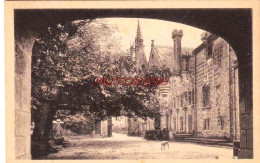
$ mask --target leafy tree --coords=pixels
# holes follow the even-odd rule
[[[158,86],[124,86],[123,84],[106,86],[101,84],[93,85],[95,79],[105,77],[109,79],[113,77],[129,77],[133,78],[137,77],[144,78],[156,76],[168,77],[169,73],[168,69],[159,69],[153,68],[148,70],[144,70],[140,75],[136,69],[136,63],[123,52],[120,48],[120,44],[116,34],[116,28],[105,23],[105,20],[85,20],[77,21],[63,25],[59,24],[43,32],[34,44],[32,60],[32,118],[35,123],[35,128],[33,134],[33,140],[48,138],[49,132],[52,127],[52,122],[57,110],[70,110],[69,114],[90,113],[94,119],[102,119],[108,116],[112,116],[129,115],[133,113],[141,117],[152,117],[159,113],[159,103],[156,97],[156,91]]]

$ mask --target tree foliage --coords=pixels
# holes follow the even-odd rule
[[[93,83],[96,78],[127,77],[164,77],[169,75],[168,69],[159,69],[153,68],[148,70],[144,70],[141,75],[136,69],[136,63],[121,50],[120,45],[120,41],[116,34],[117,29],[110,25],[106,24],[104,20],[98,20],[87,20],[77,21],[63,25],[59,24],[43,32],[34,44],[32,60],[32,104],[34,119],[41,118],[40,114],[47,114],[55,112],[57,110],[70,110],[70,114],[82,112],[89,112],[96,118],[102,119],[108,116],[112,116],[129,115],[133,113],[141,117],[151,117],[159,113],[159,103],[156,97],[156,91],[158,86],[135,86],[113,85],[110,86],[100,85],[93,86]],[[41,111],[47,107],[47,111],[43,112]]]

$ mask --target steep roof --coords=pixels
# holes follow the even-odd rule
[[[164,65],[170,69],[171,70],[173,70],[173,52],[174,54],[173,47],[171,46],[161,46],[155,45],[157,46],[152,46],[150,55],[149,60],[149,67],[153,66],[160,67]],[[191,55],[192,51],[192,48],[187,48],[183,47],[181,51],[182,55],[184,56],[188,55]]]
[[[137,51],[135,55],[136,55],[136,59],[138,60],[139,67],[140,66],[144,65],[147,66],[147,60],[143,49],[139,49],[141,50]]]
[[[164,65],[168,68],[170,68],[170,70],[173,70],[173,47],[167,46],[155,46],[155,50],[158,57],[159,61],[162,67]]]

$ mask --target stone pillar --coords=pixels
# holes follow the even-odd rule
[[[30,159],[31,157],[31,100],[31,58],[32,48],[35,40],[34,37],[29,37],[25,38],[23,37],[15,40],[15,46],[15,159]]]
[[[239,88],[238,73],[238,65],[236,64],[234,72],[235,74],[234,73],[235,77],[234,76],[235,84],[234,83],[235,90],[235,111],[236,109],[235,116],[236,136],[236,140],[240,140],[240,120],[239,105]]]
[[[252,111],[253,107],[252,96],[252,62],[251,60],[247,61],[246,61],[241,57],[238,63],[239,71],[238,70],[239,76],[239,100],[240,120],[240,149],[238,158],[253,158],[253,118]]]
[[[183,31],[181,30],[177,31],[179,30],[174,30],[172,33],[172,37],[174,46],[173,61],[174,71],[176,74],[180,74],[181,72],[181,64],[182,60],[181,53],[181,39],[183,35]]]

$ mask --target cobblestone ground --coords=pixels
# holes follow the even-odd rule
[[[68,138],[71,143],[69,147],[63,149],[57,153],[53,153],[48,155],[46,159],[221,159],[223,158],[228,159],[232,159],[232,148],[228,147],[208,146],[204,145],[200,145],[189,143],[174,142],[170,142],[170,149],[161,150],[161,141],[148,141],[140,137],[129,137],[126,135],[121,134],[113,133],[113,137],[105,138],[94,138],[90,139],[83,136],[80,136]]]

